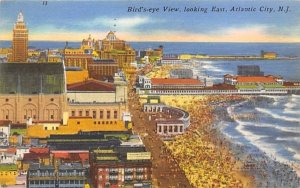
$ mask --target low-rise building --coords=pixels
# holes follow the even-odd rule
[[[90,172],[92,180],[93,186],[98,188],[127,186],[130,187],[151,187],[152,166],[151,159],[151,153],[146,151],[144,145],[136,145],[132,144],[128,145],[125,144],[117,147],[111,147],[95,149],[90,152]]]
[[[171,57],[164,57],[160,60],[160,64],[163,65],[182,65],[182,60],[180,59],[178,59],[178,57],[173,58]]]
[[[52,188],[59,187],[63,187],[68,188],[66,187],[83,188],[87,181],[86,173],[86,169],[79,163],[66,163],[53,166],[51,165],[42,165],[38,163],[33,163],[28,170],[27,177],[27,188],[43,188],[48,187]]]
[[[18,175],[17,166],[16,164],[1,164],[0,167],[0,186],[15,185],[16,183],[16,179]]]
[[[78,67],[67,67],[65,68],[66,72],[66,81],[67,85],[71,84],[85,81],[89,79],[89,74],[88,70],[83,70],[82,68]]]
[[[9,139],[11,128],[11,121],[9,120],[0,120],[0,147],[7,146],[9,146]]]
[[[143,106],[143,111],[150,114],[154,114],[161,113],[162,116],[165,116],[154,119],[156,122],[156,133],[161,136],[174,136],[176,135],[183,134],[189,126],[190,124],[190,117],[189,113],[181,109],[165,105],[166,104],[160,103],[145,103]]]
[[[275,52],[268,52],[262,51],[261,53],[261,57],[265,59],[276,59],[277,57],[277,53]]]
[[[226,74],[228,75],[224,75],[224,83],[227,84],[239,86],[254,85],[262,84],[263,85],[283,85],[284,80],[283,79],[281,76],[275,76],[271,75],[263,76],[246,76],[232,75]]]

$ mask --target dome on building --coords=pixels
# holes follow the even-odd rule
[[[111,41],[119,40],[118,39],[113,31],[110,31],[107,35],[105,39]]]

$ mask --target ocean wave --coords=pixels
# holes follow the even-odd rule
[[[276,119],[280,119],[282,120],[296,122],[300,122],[300,118],[299,117],[297,118],[287,116],[276,114],[275,115],[274,111],[262,108],[260,108],[256,107],[255,109],[259,112],[266,114]]]
[[[201,68],[207,70],[214,72],[224,72],[224,70],[220,68],[217,68],[219,67],[212,65],[214,64],[203,64],[202,63]]]
[[[244,121],[245,126],[252,126],[266,128],[271,128],[276,129],[280,131],[287,132],[296,133],[300,133],[300,127],[289,127],[272,124],[264,123],[245,122]]]
[[[290,147],[287,147],[287,150],[291,153],[293,154],[293,158],[297,160],[300,160],[300,151],[294,149]]]

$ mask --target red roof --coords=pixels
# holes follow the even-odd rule
[[[2,125],[6,125],[6,126],[12,123],[11,122],[10,120],[0,120],[0,127]]]
[[[25,153],[23,159],[23,161],[30,161],[37,160],[41,158],[49,158],[50,154],[49,156],[49,153]]]
[[[49,153],[49,148],[30,148],[29,151],[31,153],[38,153],[36,154],[41,153]]]
[[[68,84],[67,86],[67,90],[70,91],[115,91],[115,88],[114,84],[102,81],[94,80],[95,79],[91,79],[81,82],[74,83],[72,84]]]
[[[7,148],[6,153],[9,153],[16,154],[16,148]]]
[[[185,79],[169,78],[151,78],[151,83],[154,85],[202,85],[204,84],[200,81],[196,79]]]
[[[254,82],[269,83],[276,83],[276,81],[273,76],[237,76],[237,82],[241,83],[242,82]]]
[[[295,87],[300,87],[300,82],[284,82],[283,84],[284,86]]]
[[[54,158],[65,159],[63,160],[73,161],[77,161],[79,160],[83,162],[87,160],[89,160],[89,152],[87,151],[79,151],[81,152],[75,151],[76,152],[72,151],[52,151],[52,153],[54,157]]]

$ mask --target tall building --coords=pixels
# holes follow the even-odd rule
[[[120,69],[122,69],[126,74],[126,72],[130,72],[132,70],[131,63],[135,61],[135,52],[133,48],[123,40],[118,39],[115,34],[114,32],[110,31],[105,38],[97,43],[96,44],[95,48],[98,53],[100,57],[100,59],[114,59],[117,63]]]
[[[28,29],[27,29],[25,24],[24,19],[22,12],[20,12],[18,16],[16,24],[14,26],[13,32],[13,36],[12,49],[13,47],[12,56],[12,62],[25,62],[27,61],[28,53]]]

